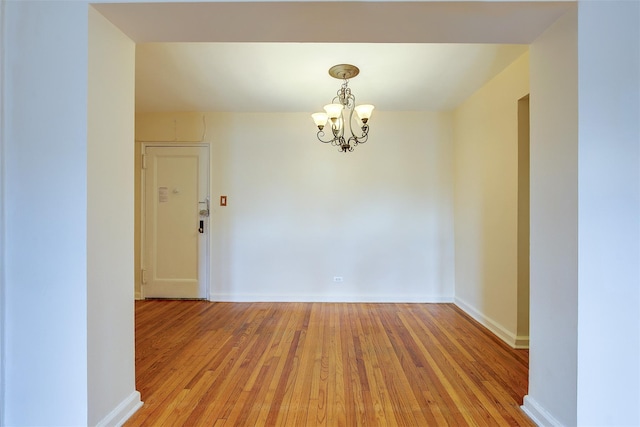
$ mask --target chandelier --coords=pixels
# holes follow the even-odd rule
[[[329,74],[334,78],[343,80],[341,87],[333,99],[332,103],[324,106],[325,113],[313,113],[312,117],[318,129],[317,137],[321,142],[330,144],[339,148],[343,152],[352,152],[357,145],[364,143],[368,140],[369,127],[368,121],[374,108],[374,105],[355,105],[355,97],[348,86],[349,79],[359,75],[359,70],[356,66],[348,64],[340,64],[329,68]],[[357,136],[353,129],[358,125],[353,123],[353,116],[354,110],[361,123],[361,134]],[[331,128],[331,132],[326,138],[324,128],[328,121]],[[350,136],[345,137],[345,127],[349,127]]]

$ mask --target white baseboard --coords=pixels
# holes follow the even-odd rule
[[[320,302],[343,303],[454,303],[453,296],[406,295],[314,295],[306,294],[302,295],[272,294],[243,294],[235,293],[231,294],[223,293],[210,293],[209,301],[226,302]]]
[[[481,313],[473,307],[462,300],[456,297],[454,301],[456,305],[488,329],[499,338],[513,348],[518,349],[529,349],[529,336],[518,336],[511,332],[494,320]]]
[[[548,412],[536,401],[528,395],[526,395],[523,400],[523,404],[521,408],[534,422],[537,426],[544,427],[562,427],[562,424],[556,419]]]
[[[524,336],[518,335],[515,337],[515,341],[513,347],[516,349],[529,349],[529,336]]]
[[[131,395],[124,400],[106,416],[106,417],[96,424],[96,427],[121,427],[143,404],[139,391],[134,391]]]

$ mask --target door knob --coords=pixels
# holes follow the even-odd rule
[[[199,202],[199,204],[201,204],[206,205],[206,209],[200,209],[199,211],[199,215],[204,217],[208,217],[210,214],[210,201],[208,197],[207,197],[204,202]]]

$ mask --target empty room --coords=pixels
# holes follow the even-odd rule
[[[401,2],[111,3],[2,1],[2,194],[3,236],[2,423],[11,425],[369,425],[634,425],[638,420],[638,238],[638,95],[638,4],[631,2]],[[620,338],[628,343],[624,352],[615,349]]]

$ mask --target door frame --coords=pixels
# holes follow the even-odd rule
[[[140,228],[139,232],[140,244],[140,271],[136,272],[140,277],[140,299],[145,300],[144,289],[144,280],[142,276],[145,268],[145,258],[146,241],[145,236],[146,216],[146,175],[145,168],[140,163]],[[141,161],[144,162],[144,157],[147,147],[173,147],[177,148],[186,147],[207,147],[208,151],[207,168],[208,175],[206,179],[208,186],[208,193],[210,201],[211,199],[211,190],[212,186],[211,181],[211,142],[188,143],[172,142],[142,142],[140,146]],[[205,240],[203,257],[205,262],[204,268],[202,270],[205,283],[205,287],[204,299],[210,302],[211,285],[210,281],[211,253],[211,236],[210,232],[211,226],[212,209],[210,208],[208,220],[204,235]]]

